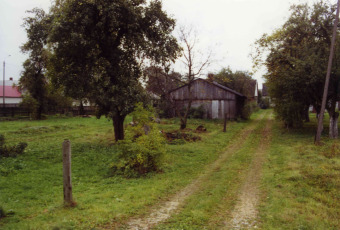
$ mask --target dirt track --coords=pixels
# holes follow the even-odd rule
[[[150,229],[169,218],[181,207],[185,204],[185,200],[200,189],[200,185],[210,178],[208,177],[224,163],[225,163],[232,154],[241,148],[242,144],[254,130],[263,116],[256,120],[249,126],[240,132],[227,149],[216,161],[206,167],[206,170],[198,178],[181,190],[179,191],[168,200],[156,205],[152,208],[147,216],[130,219],[126,225],[128,229]],[[265,157],[266,150],[269,146],[270,136],[271,122],[267,122],[266,126],[262,133],[262,139],[256,151],[247,176],[240,191],[240,196],[234,210],[232,213],[232,219],[225,222],[225,227],[233,229],[255,228],[257,211],[256,209],[259,198],[259,191],[258,186],[261,176],[261,170]]]
[[[257,213],[257,206],[260,198],[260,194],[259,185],[261,177],[262,166],[265,160],[265,155],[269,147],[271,135],[271,120],[269,120],[266,125],[265,129],[263,130],[260,144],[255,152],[254,157],[249,170],[246,178],[241,188],[240,193],[237,204],[232,212],[232,216],[231,220],[226,220],[226,228],[231,229],[247,229],[256,228],[257,222],[256,223]]]

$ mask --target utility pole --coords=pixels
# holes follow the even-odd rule
[[[319,144],[320,142],[322,129],[322,125],[325,109],[327,99],[330,76],[332,64],[334,53],[335,42],[336,40],[337,28],[339,20],[339,16],[340,0],[338,0],[335,20],[333,28],[333,36],[332,36],[330,52],[328,65],[324,89],[321,109],[318,121],[318,125],[317,132],[315,138],[315,144]]]
[[[5,108],[5,61],[6,57],[3,62],[3,108]],[[6,56],[8,57],[12,56],[10,55]]]
[[[5,59],[3,62],[3,96],[2,94],[3,98],[3,106],[5,109]]]

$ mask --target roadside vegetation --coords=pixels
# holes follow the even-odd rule
[[[291,129],[289,130],[282,128],[282,123],[276,122],[273,128],[273,135],[272,142],[267,162],[264,168],[263,189],[263,200],[260,206],[260,219],[262,223],[262,229],[340,229],[340,141],[337,139],[333,140],[327,138],[328,129],[327,125],[329,117],[325,116],[324,125],[325,127],[322,146],[317,146],[313,144],[313,140],[317,123],[315,114],[311,114],[311,122],[305,123],[303,129]]]

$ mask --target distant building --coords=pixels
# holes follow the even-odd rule
[[[192,108],[196,108],[202,106],[204,110],[204,118],[213,119],[224,119],[225,117],[229,119],[234,119],[240,115],[246,99],[247,97],[227,87],[221,85],[215,82],[202,79],[196,79],[191,83],[192,95]],[[175,109],[180,110],[188,104],[189,100],[189,94],[188,85],[185,85],[173,90],[169,93],[170,97]]]
[[[249,84],[250,90],[249,95],[246,95],[248,99],[248,100],[252,101],[256,101],[257,103],[258,95],[258,84],[257,80],[253,80],[251,81],[250,82],[250,86]]]
[[[266,87],[266,84],[263,84],[262,87],[262,97],[269,97],[267,85]]]
[[[3,81],[0,81],[0,105],[3,105],[3,98],[5,97],[5,103],[6,107],[14,106],[18,106],[18,105],[22,100],[22,94],[19,90],[17,86],[15,86],[18,82],[11,79],[7,81],[5,81],[5,88],[4,86]],[[5,95],[3,91],[5,89]]]

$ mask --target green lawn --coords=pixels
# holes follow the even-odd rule
[[[208,129],[207,133],[194,134],[202,137],[201,141],[167,145],[167,153],[166,164],[162,173],[155,173],[136,179],[126,179],[120,176],[109,176],[109,166],[117,152],[117,148],[114,144],[112,122],[105,119],[85,118],[70,118],[52,117],[43,121],[12,121],[0,122],[0,133],[5,135],[8,144],[15,144],[22,141],[27,142],[28,146],[24,154],[15,158],[0,158],[0,205],[8,213],[7,217],[0,219],[0,229],[87,229],[111,226],[123,227],[130,217],[147,215],[154,205],[166,200],[198,177],[231,146],[242,131],[255,124],[253,130],[236,151],[228,157],[226,161],[210,173],[195,193],[188,197],[178,211],[170,218],[155,228],[160,229],[217,229],[221,228],[235,204],[239,190],[246,174],[254,152],[261,141],[261,136],[266,120],[255,122],[255,118],[268,117],[270,110],[255,113],[248,122],[229,122],[226,134],[222,132],[223,121],[189,120],[189,128],[193,129],[202,124]],[[259,206],[259,229],[340,229],[340,140],[330,140],[324,134],[322,146],[315,146],[313,142],[316,122],[313,115],[312,121],[301,130],[287,130],[277,121],[273,122],[271,142],[263,169],[263,177],[261,183],[261,202]],[[72,169],[73,195],[77,205],[73,208],[64,207],[63,202],[61,145],[64,139],[70,139],[72,143]],[[175,119],[161,121],[160,129],[165,131],[179,129],[179,121]],[[325,134],[327,130],[327,122],[325,122]]]
[[[262,223],[262,229],[340,229],[340,140],[331,140],[327,138],[328,128],[328,116],[326,116],[324,124],[325,128],[324,134],[322,138],[323,146],[317,146],[313,145],[316,126],[315,114],[311,114],[311,122],[305,124],[303,129],[299,130],[288,130],[283,128],[279,122],[276,122],[273,128],[273,135],[271,147],[266,164],[264,168],[263,188],[263,201],[260,207],[260,219]]]
[[[223,149],[237,132],[247,125],[247,122],[234,122],[228,123],[228,133],[222,133],[223,121],[213,121],[190,120],[188,127],[194,129],[199,125],[203,123],[209,132],[200,134],[202,140],[195,143],[187,143],[179,145],[168,145],[166,166],[164,172],[160,174],[151,174],[146,177],[135,179],[126,179],[119,176],[108,177],[108,167],[117,151],[113,141],[113,132],[112,123],[105,119],[85,118],[50,118],[43,121],[20,121],[0,122],[1,133],[5,135],[8,144],[14,144],[23,141],[28,142],[28,147],[24,155],[13,158],[2,158],[0,164],[0,204],[5,211],[13,214],[0,220],[0,228],[7,229],[35,229],[58,228],[65,229],[77,227],[86,229],[98,226],[102,226],[111,221],[119,223],[134,215],[146,212],[150,206],[164,199],[186,185],[200,173],[208,163],[215,161]],[[61,146],[64,139],[70,139],[72,143],[72,164],[73,196],[78,205],[74,208],[67,208],[63,207],[62,168]],[[165,124],[161,124],[160,128],[166,130],[178,129],[179,125],[178,120],[165,120]]]

